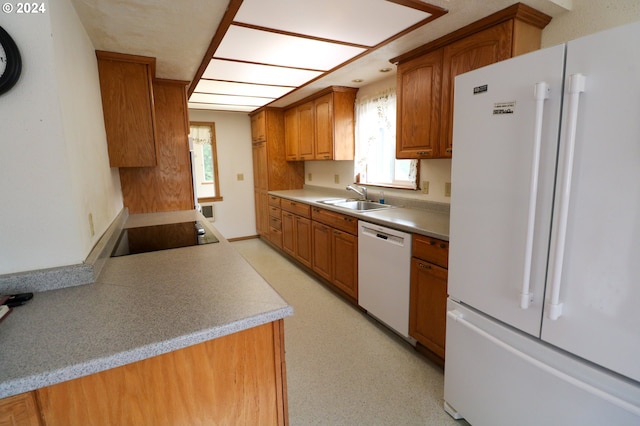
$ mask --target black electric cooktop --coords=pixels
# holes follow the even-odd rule
[[[214,243],[220,241],[198,221],[185,222],[123,229],[117,243],[110,257],[116,257],[148,252],[199,245]]]

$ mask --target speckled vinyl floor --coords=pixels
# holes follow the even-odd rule
[[[467,425],[464,421],[455,422],[443,409],[443,371],[420,355],[407,343],[333,293],[286,258],[258,239],[235,241],[233,245],[253,266],[294,308],[294,316],[285,319],[285,339],[288,391],[289,417],[291,426],[312,425]]]

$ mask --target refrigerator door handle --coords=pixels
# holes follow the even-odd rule
[[[527,227],[525,245],[525,250],[523,278],[520,305],[521,309],[528,309],[529,305],[533,300],[533,295],[530,290],[530,283],[534,233],[535,225],[535,218],[537,207],[537,199],[539,175],[540,156],[542,133],[544,105],[544,101],[549,98],[549,85],[545,82],[540,82],[535,84],[534,91],[534,95],[536,103],[534,133],[534,139],[530,183]]]
[[[566,237],[572,175],[579,102],[580,93],[585,91],[586,77],[580,73],[569,76],[568,93],[568,109],[567,120],[568,124],[566,136],[564,155],[564,168],[560,192],[560,204],[558,210],[558,225],[553,244],[554,250],[554,256],[551,275],[551,299],[548,306],[548,317],[552,320],[556,320],[561,316],[563,305],[560,301],[560,293]]]
[[[607,392],[553,367],[514,347],[502,340],[486,331],[464,318],[464,313],[454,309],[447,312],[448,320],[454,321],[470,330],[483,338],[488,340],[502,349],[516,356],[525,362],[536,367],[541,370],[554,376],[563,381],[634,414],[640,416],[640,407],[633,404]]]

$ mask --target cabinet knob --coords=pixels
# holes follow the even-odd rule
[[[446,153],[452,153],[452,148],[447,148],[446,151]]]
[[[429,242],[429,246],[430,245],[432,246],[436,244],[436,242],[432,240],[430,240]]]
[[[446,249],[446,244],[445,243],[441,243],[440,246],[440,248],[444,249],[445,247]]]
[[[418,151],[417,154],[420,155],[426,155],[429,153],[425,151]]]

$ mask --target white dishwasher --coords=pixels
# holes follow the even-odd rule
[[[358,227],[358,304],[371,315],[392,329],[411,343],[416,342],[408,335],[409,319],[410,277],[411,255],[411,234],[359,220]]]

